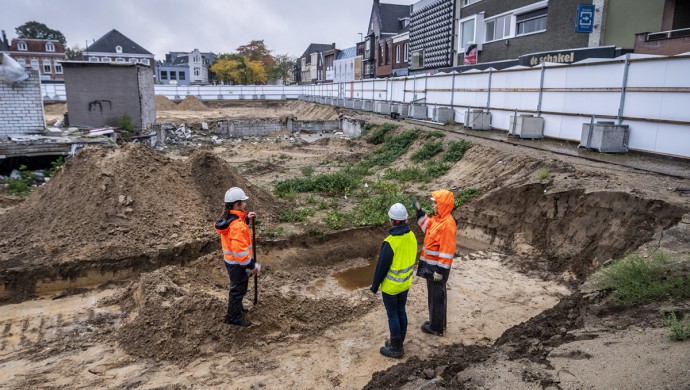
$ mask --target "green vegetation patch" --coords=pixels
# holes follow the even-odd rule
[[[387,123],[382,125],[373,127],[366,131],[366,138],[368,142],[375,145],[379,145],[384,143],[389,132],[396,129],[399,126]]]
[[[454,163],[461,160],[466,152],[468,150],[472,147],[472,143],[468,141],[464,140],[454,141],[449,142],[446,151],[443,156],[442,160],[445,162],[452,162]]]
[[[668,335],[669,339],[673,341],[682,341],[687,340],[690,336],[690,319],[677,319],[675,312],[672,311],[667,314],[661,313],[662,317],[662,321],[665,326],[670,328],[670,332]]]
[[[405,132],[387,137],[385,142],[377,151],[375,155],[371,156],[369,160],[372,165],[384,166],[388,166],[399,157],[406,153],[417,138],[419,137],[420,129],[406,130]]]
[[[25,165],[21,165],[18,170],[19,170],[20,178],[8,178],[6,181],[8,188],[9,193],[16,196],[27,196],[31,193],[32,189],[32,185],[35,183],[35,179],[32,173]]]
[[[314,211],[308,208],[292,208],[284,210],[279,214],[278,219],[279,222],[303,222],[309,217],[314,215]]]
[[[454,209],[459,207],[471,199],[480,195],[481,190],[476,188],[468,188],[464,189],[455,195]]]
[[[665,300],[683,299],[690,297],[690,275],[669,275],[668,266],[672,259],[670,255],[660,251],[656,251],[646,258],[636,252],[601,269],[594,274],[592,281],[599,287],[613,290],[613,299],[616,306],[627,307]]]
[[[424,143],[421,148],[411,155],[410,159],[414,162],[418,163],[432,159],[434,157],[443,151],[443,143],[441,140],[428,142]]]

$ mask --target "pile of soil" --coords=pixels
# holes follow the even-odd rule
[[[119,304],[123,310],[123,324],[119,329],[115,338],[123,349],[135,356],[186,363],[203,356],[226,353],[254,351],[278,342],[306,338],[320,333],[326,328],[360,317],[377,305],[373,296],[367,300],[339,297],[312,298],[299,294],[286,292],[285,288],[295,283],[291,274],[302,272],[297,268],[289,272],[264,272],[260,278],[262,289],[258,304],[246,317],[258,326],[239,328],[225,324],[223,320],[227,309],[227,277],[217,255],[212,254],[201,258],[185,268],[170,266],[140,276],[121,295],[102,301],[102,305]]]
[[[161,95],[156,95],[155,98],[156,110],[173,110],[177,108],[177,105],[165,96]]]
[[[301,101],[290,101],[284,104],[283,109],[294,113],[298,120],[334,120],[338,119],[338,114],[337,109],[331,106],[314,104]]]
[[[141,144],[131,143],[120,149],[87,148],[66,163],[64,168],[46,185],[38,189],[24,202],[0,217],[0,229],[3,233],[0,243],[0,262],[5,266],[22,264],[35,267],[48,262],[53,265],[60,262],[102,259],[121,259],[211,237],[215,235],[212,224],[222,211],[224,191],[235,185],[243,188],[250,198],[250,208],[269,221],[275,214],[276,206],[271,196],[247,181],[221,159],[204,150],[194,152],[187,161],[172,160]]]
[[[184,100],[177,105],[176,109],[180,110],[193,111],[205,111],[210,109],[207,106],[193,95],[188,95]]]

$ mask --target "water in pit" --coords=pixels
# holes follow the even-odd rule
[[[337,280],[340,287],[350,290],[371,286],[377,263],[377,258],[368,261],[367,265],[350,268],[344,271],[338,272],[333,274],[333,277]],[[468,255],[476,250],[477,246],[473,246],[459,245],[457,252],[460,255]]]

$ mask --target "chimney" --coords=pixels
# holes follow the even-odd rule
[[[335,49],[336,47],[336,43],[332,43],[331,47],[332,45],[332,49]]]
[[[5,45],[9,46],[8,40],[7,39],[5,30],[2,30],[1,32],[2,36],[2,40],[5,44]]]

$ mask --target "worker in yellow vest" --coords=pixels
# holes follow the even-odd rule
[[[390,218],[392,226],[387,237],[382,244],[372,285],[370,289],[375,294],[380,287],[388,318],[390,337],[380,349],[380,353],[385,356],[395,358],[400,358],[404,355],[403,343],[405,339],[407,328],[407,316],[405,308],[409,289],[412,282],[413,272],[417,251],[417,241],[415,235],[411,232],[407,222],[408,214],[404,205],[397,203],[390,207],[388,214]]]

